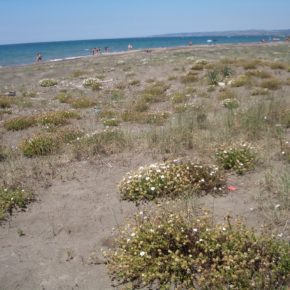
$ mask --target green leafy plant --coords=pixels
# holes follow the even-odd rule
[[[109,118],[111,119],[107,119],[103,120],[103,125],[106,126],[118,126],[120,122],[119,120],[114,118]]]
[[[11,107],[13,103],[11,99],[11,96],[10,98],[5,96],[0,96],[0,108],[4,109],[9,108]]]
[[[41,87],[50,87],[55,86],[59,83],[55,80],[53,79],[44,79],[39,82],[39,83]]]
[[[211,215],[206,213],[197,216],[190,209],[177,213],[163,208],[153,213],[141,212],[135,216],[135,221],[129,225],[120,229],[116,234],[115,249],[104,252],[109,272],[112,278],[119,286],[123,285],[128,289],[154,288],[159,289],[198,289],[202,290],[215,289],[265,290],[272,289],[282,289],[289,282],[290,274],[290,248],[289,244],[274,239],[265,235],[257,235],[240,222],[227,217],[227,222],[223,224],[213,224]]]
[[[21,209],[25,208],[28,203],[32,200],[33,196],[31,192],[28,192],[23,189],[13,189],[0,187],[0,220],[2,220],[6,218],[8,214],[12,214],[13,209],[17,208],[21,208]]]
[[[132,201],[151,200],[158,198],[176,198],[185,194],[191,194],[195,192],[200,193],[203,191],[210,192],[221,192],[224,190],[225,182],[223,175],[217,167],[186,162],[179,160],[158,164],[153,164],[147,167],[141,167],[135,172],[131,172],[120,182],[119,189],[123,199],[127,199]]]
[[[212,70],[208,72],[207,76],[209,85],[217,85],[220,80],[221,80],[220,76],[219,71],[215,69],[216,70]]]
[[[250,144],[242,142],[243,143],[237,143],[229,146],[225,145],[220,146],[216,151],[215,155],[218,163],[225,169],[228,170],[232,169],[238,173],[238,174],[242,174],[254,168],[257,160],[256,153],[254,149]]]

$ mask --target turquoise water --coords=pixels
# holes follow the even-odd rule
[[[270,37],[261,35],[259,36],[237,36],[227,37],[223,36],[216,37],[207,36],[197,37],[158,37],[136,38],[87,40],[54,42],[32,43],[22,44],[0,45],[0,66],[11,66],[27,64],[35,62],[35,57],[37,52],[41,52],[44,61],[50,61],[69,58],[73,57],[86,56],[91,54],[91,49],[97,47],[104,51],[104,47],[108,47],[110,52],[115,52],[126,51],[129,43],[132,44],[134,49],[156,48],[167,47],[174,47],[187,45],[191,41],[193,45],[202,44],[210,44],[209,39],[214,41],[210,43],[224,44],[229,43],[245,43],[258,42],[262,39],[267,39]]]

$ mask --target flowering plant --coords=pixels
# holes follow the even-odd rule
[[[264,236],[256,236],[253,231],[249,230],[239,221],[231,221],[229,216],[226,224],[213,224],[211,215],[205,213],[203,216],[196,216],[192,211],[188,210],[177,213],[163,209],[154,214],[140,212],[135,218],[135,222],[121,229],[116,235],[116,249],[104,252],[112,279],[117,280],[119,285],[124,283],[130,289],[137,289],[155,286],[154,289],[240,289],[246,290],[263,289],[282,289],[281,286],[286,284],[290,276],[290,245]]]
[[[135,172],[130,172],[120,183],[119,188],[122,198],[133,201],[144,200],[152,200],[156,198],[166,197],[175,198],[183,194],[189,194],[194,192],[211,191],[215,191],[222,192],[225,187],[225,180],[219,168],[215,166],[203,165],[197,163],[193,163],[188,161],[175,160],[159,164],[153,164],[147,167],[141,167]]]
[[[250,144],[243,142],[237,143],[230,146],[224,145],[217,149],[215,154],[217,161],[224,169],[228,170],[232,169],[238,173],[238,174],[242,174],[251,169],[253,169],[257,160],[256,155],[255,149]]]

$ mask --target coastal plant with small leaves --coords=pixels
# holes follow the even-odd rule
[[[238,108],[240,104],[238,100],[234,98],[229,98],[231,99],[226,99],[222,101],[223,106],[226,108],[231,110],[234,109]]]
[[[86,88],[90,88],[94,91],[102,90],[100,89],[102,88],[101,85],[100,80],[96,78],[88,78],[83,81],[83,86]]]
[[[119,184],[119,189],[122,199],[133,201],[148,201],[160,198],[176,198],[194,193],[211,192],[217,192],[222,193],[225,188],[225,179],[219,168],[215,166],[205,165],[188,161],[175,160],[162,163],[152,164],[149,166],[141,167],[136,171],[128,173]]]
[[[51,79],[44,79],[39,81],[39,85],[42,87],[49,87],[56,86],[58,84],[57,80]]]
[[[80,118],[80,114],[78,112],[72,111],[54,111],[56,112],[51,112],[45,113],[39,116],[38,117],[37,119],[38,123],[44,126],[57,126],[64,125],[68,123],[68,119],[78,119]]]
[[[135,221],[124,227],[119,228],[115,234],[115,249],[103,251],[112,280],[118,285],[122,285],[127,289],[151,288],[158,289],[198,289],[202,290],[215,289],[265,290],[272,289],[282,289],[289,282],[290,274],[290,247],[288,243],[277,240],[266,235],[257,235],[246,227],[241,221],[233,220],[228,216],[225,223],[213,224],[211,214],[205,212],[199,216],[189,209],[177,212],[163,208],[154,212],[139,212],[135,217]]]
[[[250,143],[240,142],[242,143],[237,143],[230,145],[222,145],[216,150],[215,155],[217,162],[226,170],[234,170],[237,174],[242,174],[254,168],[257,161],[257,154],[255,149]]]
[[[103,125],[106,126],[110,126],[110,127],[114,126],[118,126],[120,122],[118,119],[114,118],[109,118],[111,119],[107,119],[103,120]]]
[[[31,201],[33,197],[32,193],[19,188],[15,189],[6,188],[0,187],[0,220],[7,218],[7,214],[12,214],[13,209],[17,208],[21,208],[21,209],[25,208],[27,204]]]

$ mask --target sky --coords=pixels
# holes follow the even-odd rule
[[[100,0],[0,0],[0,44],[71,40],[87,39],[120,38],[156,35],[170,33],[238,30],[259,29],[290,29],[290,0]]]

